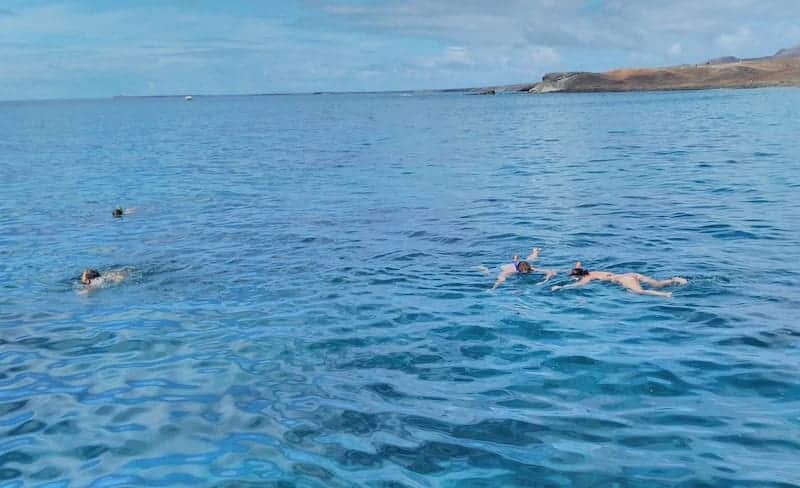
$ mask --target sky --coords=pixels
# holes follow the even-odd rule
[[[800,45],[800,0],[260,0],[0,0],[0,100],[103,97],[118,95],[271,93],[276,92],[356,91],[456,88],[531,82],[552,71],[599,70],[630,66],[653,66],[700,62],[724,55],[753,57],[771,54],[781,48]]]

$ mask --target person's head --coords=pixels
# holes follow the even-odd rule
[[[86,285],[90,284],[92,280],[100,277],[100,273],[96,270],[92,269],[87,269],[82,272],[81,278],[81,282]]]
[[[516,263],[516,268],[518,272],[524,274],[529,273],[532,271],[532,267],[528,262],[524,261],[520,261]]]
[[[117,208],[113,210],[112,215],[115,217],[122,217],[124,212],[122,207],[117,207]]]
[[[577,261],[574,267],[570,273],[570,276],[577,278],[580,278],[589,274],[589,271],[588,271],[582,267],[582,263],[579,261]]]

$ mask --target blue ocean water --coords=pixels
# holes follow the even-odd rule
[[[800,90],[771,89],[664,93],[473,97],[458,94],[282,96],[169,98],[0,103],[0,486],[93,487],[152,486],[626,486],[800,486],[800,328],[797,324],[800,247]],[[512,278],[496,292],[477,266],[497,267],[534,246],[543,247],[540,264],[564,269],[580,258],[588,268],[689,278],[671,299],[635,296],[607,283],[555,293],[532,278]],[[127,281],[84,295],[76,280],[85,267],[129,272]],[[120,219],[110,217],[117,204],[136,211]]]

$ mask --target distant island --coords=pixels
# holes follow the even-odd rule
[[[702,64],[655,68],[633,68],[619,69],[600,73],[588,72],[559,72],[546,74],[540,82],[536,83],[486,88],[475,90],[475,94],[493,94],[501,92],[518,92],[541,93],[654,91],[681,90],[693,90],[723,88],[751,88],[785,86],[800,86],[800,46],[781,50],[773,55],[761,58],[741,59],[731,56],[713,59]]]

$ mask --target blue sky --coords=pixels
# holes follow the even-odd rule
[[[0,0],[0,99],[102,97],[115,95],[292,92],[413,89],[495,85],[538,80],[545,72],[564,70],[601,70],[617,67],[692,63],[723,55],[760,56],[800,43],[800,0],[347,0],[335,1],[309,0],[192,0]]]

